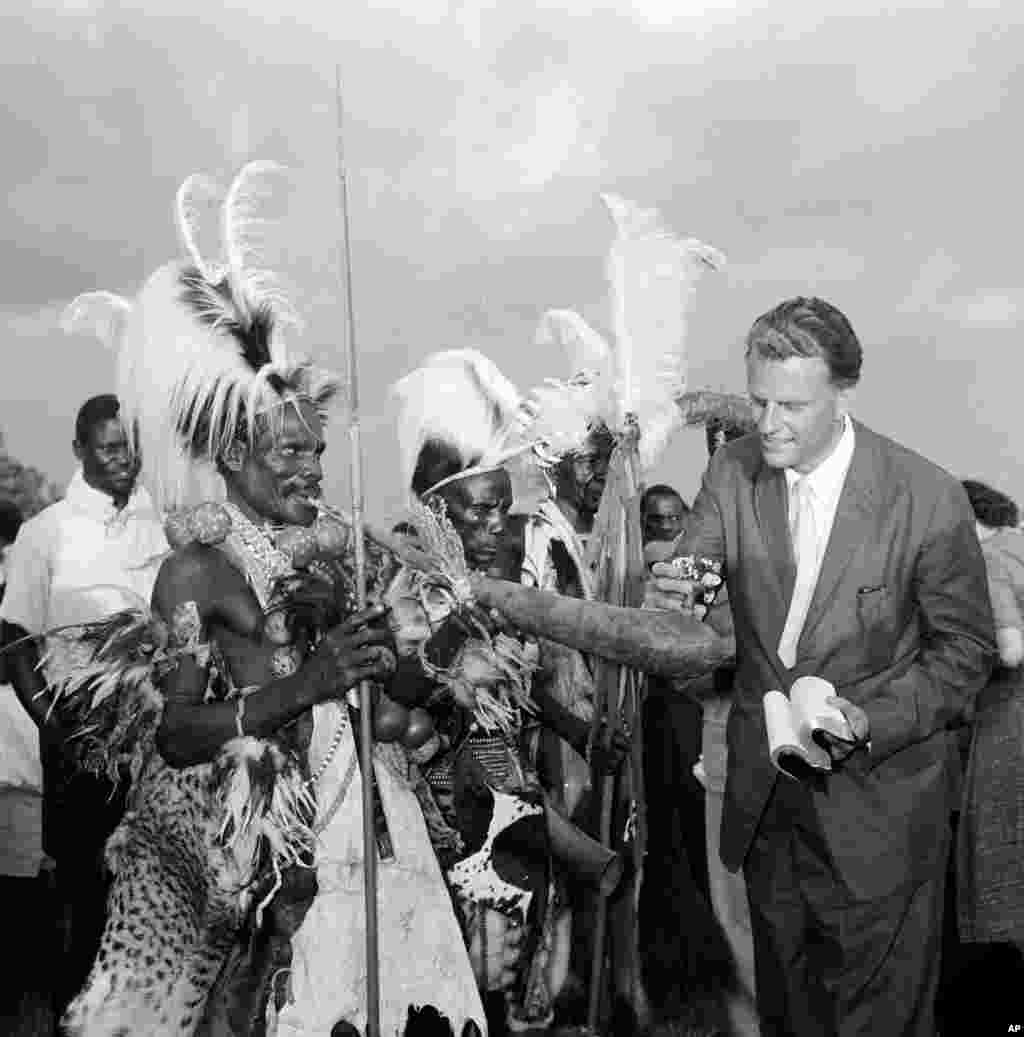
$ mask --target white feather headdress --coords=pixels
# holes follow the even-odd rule
[[[404,487],[415,497],[414,483],[419,482],[418,490],[420,494],[455,475],[470,471],[481,471],[499,467],[508,457],[518,430],[517,420],[522,402],[519,392],[490,359],[475,349],[441,351],[430,355],[422,365],[395,383],[391,390],[399,405],[398,432]],[[432,450],[438,455],[442,479],[426,477],[426,455]]]
[[[686,387],[687,316],[698,278],[704,270],[724,266],[724,258],[717,250],[694,239],[682,239],[667,228],[658,212],[609,193],[602,196],[616,230],[605,267],[610,288],[611,322],[614,334],[610,343],[578,314],[568,310],[554,310],[544,314],[537,332],[537,344],[561,347],[568,356],[574,376],[569,382],[548,381],[530,394],[536,414],[535,434],[563,447],[575,438],[581,443],[580,430],[601,423],[618,432],[633,420],[640,428],[639,452],[643,468],[650,468],[682,417],[676,401]]]
[[[117,387],[122,416],[142,456],[143,475],[160,507],[175,508],[185,504],[198,470],[211,469],[227,447],[240,436],[252,440],[258,417],[290,399],[309,400],[322,414],[341,387],[335,376],[291,355],[287,336],[300,325],[278,277],[268,267],[265,253],[270,223],[260,212],[279,186],[285,170],[273,163],[260,161],[244,166],[225,193],[209,177],[190,176],[179,189],[176,200],[178,228],[189,260],[162,265],[146,282],[133,306],[105,308],[119,315],[112,344],[117,347]],[[105,293],[91,293],[72,302],[68,315],[100,327]]]

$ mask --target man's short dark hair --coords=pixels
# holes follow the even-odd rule
[[[1012,498],[980,481],[967,479],[962,484],[969,499],[977,521],[987,527],[995,529],[1018,526],[1020,520],[1018,506]]]
[[[651,499],[657,497],[670,497],[679,501],[682,506],[684,512],[688,510],[688,506],[679,492],[667,484],[656,484],[647,488],[642,495],[640,506],[642,515],[646,513]]]
[[[783,361],[795,356],[802,357],[820,356],[828,366],[832,383],[841,388],[850,388],[859,381],[862,362],[862,348],[850,323],[843,313],[824,300],[814,297],[797,297],[784,302],[756,319],[747,337],[747,357],[755,351],[765,359]]]
[[[1,500],[0,505],[0,546],[13,543],[16,538],[23,521],[23,517],[20,508],[11,501]]]
[[[75,425],[75,441],[79,444],[84,446],[89,444],[92,433],[97,426],[107,421],[117,419],[120,411],[120,406],[117,397],[111,394],[102,394],[88,399],[80,408],[77,415]]]

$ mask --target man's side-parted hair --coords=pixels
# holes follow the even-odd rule
[[[747,357],[755,351],[765,359],[783,361],[795,356],[806,357],[821,356],[828,366],[833,384],[841,388],[850,388],[859,381],[862,363],[861,345],[849,321],[841,311],[824,300],[814,297],[797,297],[785,301],[756,319],[747,337]]]
[[[117,419],[120,412],[120,405],[117,397],[112,394],[102,394],[87,399],[80,408],[77,415],[75,425],[75,441],[82,446],[87,446],[93,431],[97,426],[109,420]]]
[[[1020,519],[1018,506],[1012,498],[980,481],[967,479],[962,482],[975,515],[976,520],[984,526],[994,529],[1018,526]]]

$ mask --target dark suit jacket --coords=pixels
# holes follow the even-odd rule
[[[712,460],[675,551],[723,559],[737,642],[736,701],[728,725],[729,764],[721,836],[721,859],[731,871],[741,867],[776,780],[782,780],[769,759],[761,697],[772,688],[787,691],[796,678],[811,673],[832,682],[837,693],[863,708],[870,720],[871,750],[859,752],[811,787],[815,811],[837,877],[857,899],[881,896],[907,881],[935,873],[957,784],[956,727],[966,722],[974,697],[991,671],[995,648],[985,569],[969,503],[958,481],[929,461],[855,422],[855,449],[792,670],[776,654],[796,576],[787,524],[785,474],[764,464],[756,433],[721,447]]]

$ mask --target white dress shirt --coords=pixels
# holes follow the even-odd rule
[[[24,523],[7,556],[7,589],[0,607],[0,617],[36,635],[60,625],[94,621],[128,607],[149,606],[157,571],[168,549],[161,519],[145,489],[138,486],[123,509],[117,510],[111,497],[88,485],[80,469],[74,474],[64,498]]]
[[[784,629],[779,644],[779,656],[789,668],[795,664],[797,645],[815,589],[835,517],[839,500],[853,456],[855,441],[853,425],[848,416],[843,416],[844,427],[836,448],[810,472],[803,475],[788,467],[784,472],[788,487],[792,525],[799,492],[805,493],[811,520],[811,533],[804,529],[797,536],[804,550],[797,549],[797,575]]]
[[[148,606],[159,565],[168,548],[161,521],[145,489],[138,487],[125,507],[118,512],[111,497],[89,486],[79,468],[69,484],[65,497],[22,524],[17,539],[5,555],[7,585],[0,607],[0,617],[36,635],[61,625],[93,621],[127,607]],[[0,874],[29,876],[37,874],[42,857],[42,775],[38,731],[10,686],[0,687]]]

